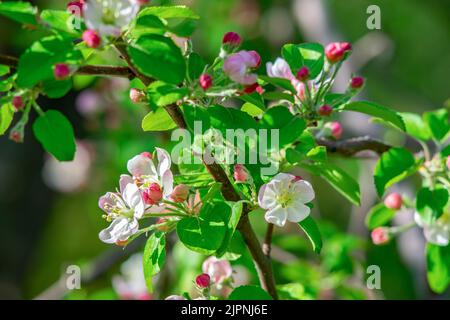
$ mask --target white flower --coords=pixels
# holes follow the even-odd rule
[[[202,265],[202,271],[210,276],[212,280],[216,286],[220,287],[223,282],[231,277],[232,273],[232,268],[228,260],[220,260],[213,256],[211,256],[204,261]]]
[[[108,219],[112,220],[110,226],[99,233],[100,240],[106,243],[115,243],[125,241],[131,236],[137,232],[139,227],[138,220],[144,215],[145,207],[139,188],[134,183],[130,183],[130,177],[126,176],[122,176],[120,182],[120,193],[115,193],[109,192],[107,193],[99,199],[99,207],[106,212]]]
[[[310,208],[304,204],[311,202],[315,196],[314,191],[310,183],[304,180],[299,179],[293,175],[284,173],[279,173],[268,183],[262,186],[259,192],[258,198],[259,206],[266,210],[265,218],[267,222],[272,223],[280,227],[284,226],[287,220],[296,223],[301,221],[308,217],[310,213]]]
[[[415,212],[414,217],[415,222],[421,227],[423,228],[423,232],[425,237],[427,241],[433,244],[440,246],[447,246],[450,242],[450,216],[446,212],[438,219],[430,223],[426,223],[422,218],[418,212]]]
[[[112,284],[114,289],[117,293],[121,299],[134,300],[149,300],[151,297],[147,290],[144,276],[142,260],[143,258],[142,254],[136,253],[126,260],[121,266],[121,275],[117,275],[112,278]]]
[[[122,28],[128,25],[137,14],[140,8],[139,2],[135,0],[87,0],[83,7],[83,13],[87,27],[96,30],[102,35],[109,35],[117,37],[121,34]]]
[[[270,62],[269,61],[266,65],[267,73],[269,77],[280,78],[290,80],[294,79],[294,77],[291,70],[289,65],[288,64],[285,60],[281,58],[277,58],[274,63]]]

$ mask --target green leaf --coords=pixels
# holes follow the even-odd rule
[[[370,210],[365,219],[365,223],[367,227],[371,230],[372,230],[378,227],[383,226],[390,222],[395,215],[397,211],[386,207],[383,203],[379,203]]]
[[[28,2],[16,1],[10,1],[6,2],[0,2],[0,15],[3,15],[11,19],[20,23],[32,25],[37,25],[36,14],[37,16],[37,8],[32,6],[32,4]]]
[[[9,73],[10,72],[10,68],[8,66],[4,65],[1,65],[0,63],[0,76],[3,76]]]
[[[261,287],[252,285],[246,285],[238,287],[237,288],[233,290],[233,292],[229,295],[228,300],[272,300],[272,297],[264,290]]]
[[[257,117],[261,116],[264,112],[264,110],[251,103],[247,103],[249,102],[246,103],[245,102],[241,108],[241,111],[248,113],[249,115],[253,117]]]
[[[295,74],[303,65],[309,68],[310,74],[310,78],[313,79],[317,77],[320,73],[323,68],[324,62],[324,49],[322,45],[317,43],[304,43],[299,45],[289,44],[283,46],[282,50],[282,54],[283,58],[287,61],[290,66],[292,71]]]
[[[220,202],[213,205],[203,205],[199,217],[190,217],[184,218],[177,223],[177,233],[182,243],[189,249],[202,254],[208,255],[212,254],[221,247],[227,231],[227,226],[220,213],[220,212],[229,211],[230,207],[225,202]]]
[[[434,292],[438,293],[442,293],[449,287],[450,283],[450,244],[444,247],[435,245],[428,243],[426,247],[427,269],[427,277],[430,287]]]
[[[219,194],[220,191],[222,187],[222,183],[218,182],[214,182],[210,188],[209,189],[206,195],[202,197],[202,202],[205,203],[206,203],[213,200],[216,195]]]
[[[219,257],[223,256],[227,251],[229,247],[234,235],[242,213],[243,207],[243,201],[239,201],[234,203],[230,203],[232,206],[231,215],[227,219],[228,223],[227,224],[227,230],[223,241],[221,246],[220,247],[216,252],[216,256]]]
[[[310,152],[316,147],[316,142],[314,136],[308,131],[304,131],[300,137],[298,142],[295,146],[295,148],[288,148],[286,151],[286,160],[290,163],[294,165],[305,159]],[[314,154],[314,151],[311,153]]]
[[[364,101],[356,101],[354,102],[350,102],[339,107],[338,110],[343,111],[353,111],[362,113],[370,115],[383,120],[397,127],[403,131],[405,131],[405,125],[400,115],[396,112],[386,107],[377,104],[372,102]]]
[[[48,79],[50,80],[45,80],[43,83],[43,89],[45,94],[50,98],[57,99],[55,98],[60,98],[64,96],[71,90],[72,86],[72,79],[60,80],[52,79]]]
[[[144,276],[147,287],[150,293],[153,291],[152,280],[153,276],[159,273],[165,261],[166,252],[165,249],[166,244],[165,235],[163,232],[154,232],[148,239],[145,246],[143,256],[143,264]]]
[[[206,64],[199,54],[193,52],[189,55],[188,60],[188,74],[191,81],[194,81],[200,77],[200,76],[204,71]]]
[[[429,224],[433,222],[441,216],[447,203],[449,198],[449,194],[447,190],[443,188],[439,188],[432,190],[428,188],[423,188],[419,190],[416,199],[416,210],[420,215],[425,224]]]
[[[354,180],[351,176],[341,169],[331,164],[316,163],[311,165],[302,163],[300,166],[304,169],[315,175],[320,176],[351,202],[356,205],[360,205],[360,191],[358,183]]]
[[[332,107],[332,108],[336,108],[350,101],[351,97],[352,96],[348,94],[334,93],[329,93],[325,95],[324,100],[325,104],[326,104]]]
[[[163,107],[174,103],[182,99],[189,93],[187,88],[180,88],[172,84],[168,84],[161,81],[156,81],[149,85],[147,94],[150,105],[155,108],[159,107]]]
[[[10,103],[7,103],[0,106],[0,135],[2,135],[7,131],[11,124],[12,120],[13,120],[14,112]]]
[[[431,134],[429,129],[425,123],[422,117],[416,114],[412,113],[408,113],[404,112],[405,113],[400,113],[401,116],[404,121],[406,129],[406,132],[413,137],[425,141],[429,140],[431,138]]]
[[[275,129],[279,129],[279,146],[273,146],[275,148],[283,148],[299,139],[306,127],[306,123],[305,120],[297,116],[291,114],[289,110],[284,106],[277,106],[271,108],[266,111],[260,123],[260,127],[263,129],[269,129],[267,130]],[[272,146],[271,140],[271,135],[272,134],[268,133],[268,146]]]
[[[407,150],[403,148],[391,148],[390,150],[382,154],[376,165],[374,175],[374,180],[378,195],[381,197],[384,193],[385,189],[398,182],[415,172],[417,168],[413,155]]]
[[[164,22],[156,16],[150,15],[139,16],[136,20],[135,25],[131,28],[130,33],[133,38],[138,38],[144,35],[149,34],[155,34],[164,35],[166,31],[166,27]]]
[[[296,91],[294,87],[292,86],[291,81],[283,78],[275,78],[267,76],[259,75],[258,78],[263,81],[272,85],[289,91],[292,93],[296,94]]]
[[[245,130],[250,129],[254,129],[257,125],[256,121],[250,116],[246,113],[242,111],[237,109],[224,107],[219,105],[215,105],[209,107],[206,109],[210,117],[210,121],[211,127],[215,128],[221,131],[224,137],[226,137],[226,129],[240,129]]]
[[[259,93],[255,92],[254,92],[250,94],[245,94],[238,97],[240,99],[244,101],[245,102],[251,103],[255,105],[259,108],[263,110],[267,109],[266,108],[264,101],[262,97]]]
[[[19,59],[17,83],[19,87],[30,88],[34,86],[43,80],[54,80],[53,68],[56,63],[66,63],[72,65],[77,65],[82,59],[82,55],[80,51],[75,50],[71,40],[56,36],[49,36],[34,43]]]
[[[152,111],[146,115],[142,121],[142,129],[145,131],[165,131],[173,129],[177,127],[176,123],[172,119],[164,108],[159,108],[153,111]]]
[[[423,116],[424,120],[428,126],[434,138],[439,141],[443,140],[446,137],[450,130],[449,117],[448,111],[445,109],[441,109],[429,112],[425,112]]]
[[[306,155],[308,158],[314,161],[319,162],[326,162],[327,160],[327,152],[326,147],[322,146],[317,146],[310,150]]]
[[[33,131],[39,142],[43,145],[44,149],[53,155],[57,159],[60,161],[70,161],[74,159],[75,151],[76,149],[74,133],[72,126],[68,119],[61,113],[55,110],[49,110],[43,115],[38,117],[33,124]]]
[[[75,29],[73,22],[72,24],[74,18],[76,17],[69,12],[60,10],[43,10],[40,17],[43,22],[48,25],[49,29],[52,31],[62,32],[64,34],[74,37],[78,37],[82,34],[79,30]]]
[[[319,255],[322,247],[322,237],[319,229],[316,223],[311,216],[308,216],[307,218],[299,222],[299,225],[303,231],[304,231],[311,243],[314,251]]]
[[[269,92],[264,92],[263,95],[262,95],[264,99],[272,101],[279,101],[284,100],[294,103],[295,101],[294,97],[290,94],[283,92],[276,91],[273,91]]]
[[[140,37],[136,42],[128,47],[128,51],[134,64],[135,64],[139,71],[149,77],[152,77],[170,84],[178,84],[183,81],[186,73],[186,63],[179,47],[175,45],[171,39],[157,34],[149,34]]]

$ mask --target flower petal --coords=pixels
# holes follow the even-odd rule
[[[165,199],[169,198],[169,197],[173,191],[173,175],[171,171],[169,170],[167,170],[161,177],[161,182],[163,190],[163,196]]]
[[[121,194],[123,194],[124,191],[126,186],[131,183],[133,183],[133,180],[131,176],[127,175],[122,175],[120,176],[119,185],[120,189],[119,189]]]
[[[128,239],[132,235],[137,232],[138,228],[138,223],[136,219],[130,220],[126,218],[118,218],[113,221],[108,228],[105,229],[100,232],[99,235],[100,240],[106,243],[112,244],[118,241],[124,241]]]
[[[142,155],[136,155],[136,156],[129,160],[127,164],[127,168],[130,173],[135,177],[139,177],[143,175],[148,176],[152,176],[152,177],[156,176],[156,169],[151,159]]]
[[[302,201],[304,203],[308,203],[312,201],[315,197],[315,193],[311,184],[307,181],[303,180],[296,181],[293,187],[294,191],[298,194],[298,199]]]
[[[275,224],[276,225],[282,227],[285,225],[287,218],[287,213],[286,209],[285,209],[280,206],[276,206],[276,207],[272,209],[267,211],[265,215],[265,220],[269,223]]]
[[[160,177],[162,177],[166,171],[170,170],[171,166],[171,159],[169,154],[166,150],[159,148],[155,148],[157,153],[158,162],[157,173]]]
[[[446,246],[450,243],[449,238],[450,236],[448,226],[444,225],[438,221],[429,225],[424,227],[423,232],[424,230],[424,235],[428,242],[440,246]]]
[[[105,209],[105,207],[106,205],[113,206],[115,205],[115,199],[116,199],[113,194],[114,193],[108,192],[107,193],[99,198],[98,204],[101,210],[106,211],[104,212],[109,213],[109,211]]]
[[[300,222],[308,217],[310,213],[310,208],[299,201],[291,206],[290,205],[287,209],[288,214],[287,215],[287,220],[294,223]]]

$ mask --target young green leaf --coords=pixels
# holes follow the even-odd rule
[[[353,102],[350,102],[339,107],[338,110],[341,111],[353,111],[362,113],[370,115],[374,117],[379,118],[399,128],[400,130],[405,131],[405,125],[400,115],[396,112],[386,107],[377,104],[372,102],[364,101],[357,101]]]
[[[204,71],[206,64],[205,62],[200,55],[194,52],[193,52],[189,55],[188,60],[188,70],[189,80],[194,81],[200,77],[200,76]]]
[[[438,141],[444,140],[447,136],[450,130],[449,117],[449,112],[445,109],[434,110],[436,111],[425,112],[423,117],[434,138]]]
[[[249,102],[246,103],[245,102],[241,108],[241,111],[248,113],[249,115],[253,117],[257,117],[261,116],[264,112],[264,110],[251,103],[247,103]]]
[[[313,79],[317,77],[323,69],[324,61],[324,49],[322,45],[317,43],[304,43],[299,45],[289,44],[283,46],[282,51],[282,56],[288,63],[291,68],[291,70],[294,75],[300,68],[304,66],[308,67],[310,74],[310,78]]]
[[[147,94],[150,105],[155,108],[159,107],[163,107],[176,102],[184,98],[188,93],[188,88],[180,88],[172,84],[168,84],[161,81],[156,81],[149,85]]]
[[[142,129],[145,131],[165,131],[173,129],[177,127],[177,126],[170,116],[164,108],[159,108],[153,111],[152,111],[145,116],[142,121]]]
[[[316,223],[312,217],[308,216],[307,218],[303,220],[298,223],[302,230],[304,231],[311,243],[314,251],[319,255],[322,248],[322,237],[319,229]]]
[[[13,119],[14,114],[11,103],[7,103],[0,106],[0,135],[3,135],[10,126]]]
[[[166,242],[165,238],[165,234],[161,232],[154,232],[148,239],[145,246],[143,256],[143,264],[144,276],[147,287],[150,293],[153,291],[152,280],[153,276],[159,273],[165,261],[166,252],[165,250]]]
[[[447,190],[443,188],[439,188],[432,190],[426,187],[419,190],[416,200],[416,210],[420,215],[422,219],[426,224],[430,224],[441,216],[449,198],[449,194]]]
[[[393,148],[382,154],[376,165],[374,175],[374,180],[377,192],[380,197],[384,194],[385,189],[414,173],[418,169],[413,155],[407,150],[403,148]]]
[[[53,155],[57,159],[60,161],[70,161],[74,158],[76,147],[74,133],[72,126],[68,119],[61,113],[55,110],[49,110],[35,120],[33,127],[33,131],[39,142],[43,145],[44,149]]]
[[[272,300],[271,296],[264,290],[261,287],[252,285],[246,285],[235,288],[231,294],[229,295],[228,300]]]
[[[395,216],[396,212],[395,210],[388,208],[383,204],[385,203],[379,203],[370,210],[366,217],[365,222],[366,226],[371,230],[372,230],[378,227],[386,225]]]
[[[43,81],[43,89],[45,94],[50,98],[55,99],[60,98],[66,95],[72,88],[72,79],[60,80],[52,79],[47,80]]]
[[[444,292],[449,287],[450,283],[450,245],[444,247],[435,245],[428,243],[426,247],[427,269],[427,278],[431,289],[435,292],[439,294]]]
[[[408,113],[404,112],[405,113],[400,113],[400,115],[404,121],[406,129],[406,132],[413,137],[414,137],[420,140],[426,141],[430,139],[431,138],[431,134],[429,129],[422,117],[416,114],[412,113]]]
[[[139,71],[149,77],[152,77],[170,84],[179,84],[184,80],[186,72],[186,63],[179,47],[175,45],[171,39],[157,34],[148,34],[143,36],[142,36],[133,44],[128,47],[128,51],[134,64],[135,64]]]
[[[54,31],[73,37],[78,37],[82,34],[79,30],[75,29],[75,24],[71,23],[75,18],[70,12],[59,10],[43,10],[40,17],[42,22],[43,22],[48,26],[51,31],[56,32]]]
[[[229,203],[232,208],[231,212],[231,216],[227,217],[227,230],[223,241],[221,246],[216,252],[216,256],[219,257],[223,256],[227,251],[228,247],[229,247],[234,235],[242,213],[243,205],[243,201],[239,201],[234,203]]]
[[[7,17],[20,23],[32,25],[37,25],[36,14],[37,16],[37,8],[33,6],[30,2],[14,1],[9,1],[5,2],[0,2],[0,15],[3,15]]]

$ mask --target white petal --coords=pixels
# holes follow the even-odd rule
[[[258,195],[258,202],[260,207],[264,209],[269,209],[273,208],[276,204],[275,194],[274,193],[272,189],[268,188],[267,189],[268,184],[264,184],[260,189]]]
[[[265,220],[269,223],[275,224],[276,225],[282,227],[285,225],[287,218],[287,213],[286,209],[282,208],[281,206],[277,206],[277,207],[267,211],[265,215]]]
[[[290,222],[296,223],[301,221],[308,217],[310,213],[310,208],[302,203],[298,202],[293,205],[288,207],[287,210],[288,213],[287,218]]]
[[[118,241],[123,241],[128,239],[132,235],[137,232],[138,228],[138,223],[136,219],[130,220],[126,218],[118,218],[113,221],[108,228],[105,229],[100,232],[99,235],[100,240],[106,243],[115,243]]]
[[[414,219],[416,223],[419,227],[424,227],[425,224],[423,220],[422,219],[421,215],[417,212],[415,212],[414,215]]]
[[[131,183],[133,183],[133,180],[131,176],[127,175],[122,175],[120,176],[119,185],[120,189],[119,189],[121,194],[123,194],[126,186]]]
[[[170,156],[166,150],[159,148],[155,148],[157,153],[158,163],[158,167],[157,172],[160,177],[168,170],[170,170],[171,164],[171,160]]]
[[[114,194],[110,192],[107,192],[106,194],[99,198],[98,204],[101,210],[106,211],[104,212],[109,213],[109,211],[105,210],[105,205],[114,206],[116,202],[115,199]]]
[[[302,201],[304,203],[308,203],[312,201],[315,197],[315,194],[313,188],[309,182],[304,180],[300,180],[294,183],[293,189],[297,194],[298,199]]]
[[[169,170],[167,170],[161,177],[161,182],[163,190],[163,196],[164,198],[168,198],[173,191],[173,175],[171,171]]]
[[[151,159],[142,155],[136,155],[136,156],[129,160],[127,164],[127,168],[130,173],[135,177],[139,177],[143,175],[150,176],[156,176],[156,170],[154,165]]]
[[[122,195],[126,203],[130,208],[134,209],[134,217],[139,218],[137,219],[141,218],[144,213],[145,206],[139,189],[135,184],[128,184],[125,188],[123,193]]]
[[[428,242],[432,243],[439,246],[447,246],[449,243],[449,231],[447,227],[441,223],[437,222],[436,222],[432,224],[424,227],[424,235]]]

